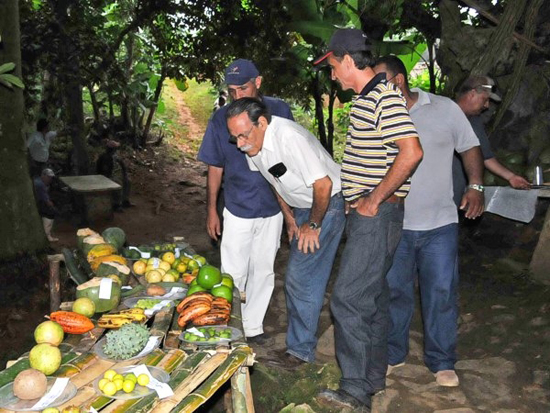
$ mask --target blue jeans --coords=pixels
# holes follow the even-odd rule
[[[415,297],[415,277],[417,269],[424,329],[424,362],[433,373],[442,370],[453,369],[456,360],[457,324],[458,311],[457,296],[458,274],[458,225],[454,223],[433,230],[421,231],[404,230],[394,258],[393,265],[387,277],[390,290],[390,313],[392,326],[389,338],[389,364],[393,365],[403,362],[409,351],[409,329],[414,311]]]
[[[297,239],[291,241],[289,261],[287,267],[285,284],[288,324],[286,343],[288,353],[310,363],[315,360],[315,352],[317,341],[316,337],[318,322],[324,299],[327,284],[345,224],[344,201],[340,192],[332,197],[326,213],[321,225],[320,240],[320,249],[306,255],[297,249]],[[309,221],[310,208],[294,208],[294,217],[298,226]]]
[[[404,210],[402,204],[384,203],[380,207],[377,215],[373,217],[362,216],[353,208],[348,217],[346,226],[347,242],[341,258],[340,268],[331,299],[331,307],[334,318],[336,353],[342,374],[339,387],[369,406],[371,395],[385,387],[385,377],[387,366],[387,336],[389,328],[389,292],[385,276],[392,263],[393,254],[401,236]]]

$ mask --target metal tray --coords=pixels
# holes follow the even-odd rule
[[[232,333],[230,339],[222,338],[218,340],[214,341],[191,341],[184,338],[185,334],[189,329],[186,330],[181,333],[178,338],[182,341],[188,343],[198,345],[208,346],[220,344],[227,344],[242,337],[242,333],[239,329],[232,327],[224,325],[213,325],[209,326],[194,327],[198,329],[203,327],[208,329],[213,328],[218,331],[228,329],[230,329]]]
[[[93,387],[98,395],[114,399],[121,400],[127,400],[140,398],[148,395],[154,392],[156,390],[136,384],[136,386],[132,392],[127,393],[122,390],[117,391],[114,395],[110,396],[105,395],[99,388],[98,385],[99,381],[104,377],[100,376],[93,381]],[[152,366],[147,366],[148,370],[155,379],[163,383],[167,383],[170,378],[169,374],[160,368]],[[114,369],[116,372],[123,375],[133,370],[137,366],[130,366],[121,368]]]

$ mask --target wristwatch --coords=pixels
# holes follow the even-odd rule
[[[320,228],[319,224],[313,221],[310,221],[309,226],[312,230],[315,230],[320,229]]]
[[[471,184],[466,188],[471,189],[473,189],[482,193],[484,192],[484,186],[479,184]]]

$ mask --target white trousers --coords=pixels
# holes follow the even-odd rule
[[[263,322],[271,297],[274,287],[274,263],[276,254],[279,247],[283,221],[282,212],[270,218],[240,218],[232,214],[225,208],[223,212],[223,234],[220,248],[222,272],[226,272],[233,276],[236,287],[241,291],[245,291],[247,301],[241,305],[244,331],[247,337],[252,337],[263,333]]]

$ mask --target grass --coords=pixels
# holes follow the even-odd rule
[[[213,110],[213,105],[217,95],[215,90],[210,82],[205,82],[199,83],[193,79],[188,82],[189,87],[183,94],[183,98],[190,109],[195,120],[203,130],[205,129]]]

